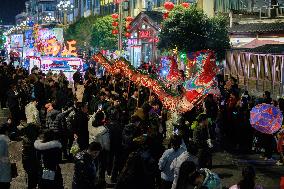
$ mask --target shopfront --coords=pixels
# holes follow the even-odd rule
[[[140,66],[142,62],[151,63],[149,62],[154,63],[157,61],[159,52],[158,51],[157,47],[158,39],[158,34],[160,30],[160,24],[162,20],[162,13],[153,11],[149,11],[145,12],[142,12],[135,18],[131,24],[131,31],[130,29],[131,36],[128,40],[127,43],[129,55],[131,63],[134,67],[138,67]]]

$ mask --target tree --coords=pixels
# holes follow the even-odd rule
[[[92,36],[93,26],[96,21],[98,17],[96,16],[90,16],[86,18],[83,18],[85,17],[79,19],[78,21],[70,25],[66,31],[65,32],[65,39],[68,40],[76,40],[79,47],[83,49],[87,48],[91,46],[90,42],[92,38]]]
[[[177,6],[174,10],[170,12],[169,18],[165,20],[162,24],[163,26],[159,38],[160,40],[158,46],[161,50],[171,50],[176,48],[180,51],[185,52],[195,52],[200,50],[209,49],[214,51],[217,55],[218,60],[223,59],[225,54],[224,50],[230,48],[229,38],[228,31],[227,27],[228,25],[226,17],[219,15],[212,18],[208,18],[204,13],[195,6],[191,6],[190,8],[184,8],[181,6]]]
[[[98,18],[93,26],[92,38],[91,43],[92,46],[98,49],[102,49],[113,50],[117,49],[117,40],[118,42],[117,36],[113,35],[112,32],[112,28],[113,28],[112,24],[113,20],[111,16],[106,16]]]

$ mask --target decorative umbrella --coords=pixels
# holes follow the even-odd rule
[[[278,131],[281,127],[283,118],[283,116],[279,108],[276,107],[272,105],[266,104],[261,104],[257,105],[251,110],[250,115],[250,122],[252,126],[252,127],[261,132],[267,134],[273,134]]]

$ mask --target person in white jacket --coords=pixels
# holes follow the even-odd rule
[[[163,154],[159,161],[159,168],[161,171],[161,181],[162,179],[161,188],[164,189],[171,189],[173,181],[174,181],[174,170],[171,170],[170,166],[174,159],[175,159],[181,155],[186,149],[180,144],[182,144],[182,140],[180,136],[176,135],[173,135],[170,142],[172,147],[171,148],[166,150]]]
[[[38,125],[40,125],[40,119],[39,112],[36,106],[37,106],[38,102],[36,99],[32,99],[30,103],[25,106],[25,113],[27,121],[27,124],[32,123]]]
[[[10,183],[12,179],[11,170],[11,164],[10,162],[8,148],[9,138],[5,135],[6,131],[4,127],[1,127],[0,130],[0,188],[3,189],[9,189],[10,187]]]

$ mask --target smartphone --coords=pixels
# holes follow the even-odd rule
[[[98,106],[98,110],[102,110],[102,104],[99,104]]]

